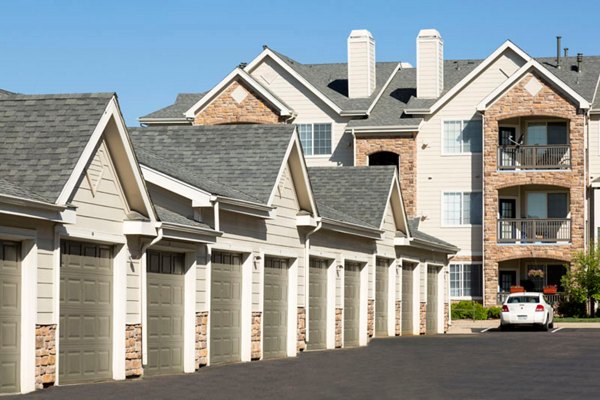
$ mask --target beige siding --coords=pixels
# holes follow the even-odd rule
[[[343,132],[349,119],[340,117],[333,112],[326,104],[296,81],[293,77],[271,59],[266,59],[252,71],[251,75],[281,99],[299,115],[294,121],[295,124],[312,123],[332,123],[332,156],[307,156],[306,161],[309,166],[353,165],[352,135]]]
[[[375,43],[369,36],[365,35],[358,38],[350,38],[348,42],[348,83],[349,97],[354,98],[360,98],[369,97],[372,93],[375,87]]]
[[[441,40],[433,39],[417,39],[418,52],[417,56],[418,80],[417,95],[421,98],[437,98],[443,85],[443,71],[442,67],[443,59],[443,45]]]
[[[482,226],[464,227],[441,227],[442,193],[448,191],[460,191],[469,192],[482,190],[482,154],[442,156],[442,132],[444,120],[466,120],[480,117],[475,110],[480,101],[520,67],[523,63],[513,51],[508,51],[492,64],[437,112],[426,120],[417,137],[418,142],[417,167],[417,214],[426,217],[419,226],[423,231],[447,241],[461,248],[460,255],[480,255],[482,251]]]
[[[593,181],[595,179],[600,178],[600,115],[592,115],[589,122],[589,169],[590,181]]]

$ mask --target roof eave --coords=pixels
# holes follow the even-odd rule
[[[324,217],[321,217],[320,220],[323,226],[323,229],[326,229],[339,232],[357,236],[364,237],[371,239],[377,240],[381,239],[384,232],[385,231],[375,228],[368,227]]]

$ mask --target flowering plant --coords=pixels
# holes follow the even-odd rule
[[[539,269],[532,269],[528,271],[528,277],[533,278],[542,278],[544,277],[544,273],[543,270]]]

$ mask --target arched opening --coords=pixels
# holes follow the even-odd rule
[[[399,155],[395,153],[386,151],[377,152],[369,155],[369,166],[382,165],[394,165],[397,169],[399,166]]]

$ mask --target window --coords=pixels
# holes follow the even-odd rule
[[[443,128],[442,148],[444,154],[454,154],[477,153],[481,153],[482,149],[482,120],[457,120],[455,121],[444,121]]]
[[[331,154],[331,124],[325,123],[323,124],[298,124],[298,129],[305,156],[306,155],[327,155]]]
[[[482,264],[450,264],[450,273],[451,297],[482,297]]]
[[[481,192],[448,192],[443,194],[443,204],[442,219],[443,225],[481,225],[482,221],[482,196]]]
[[[568,144],[568,135],[566,122],[533,122],[528,124],[526,140],[526,145],[555,145]]]

